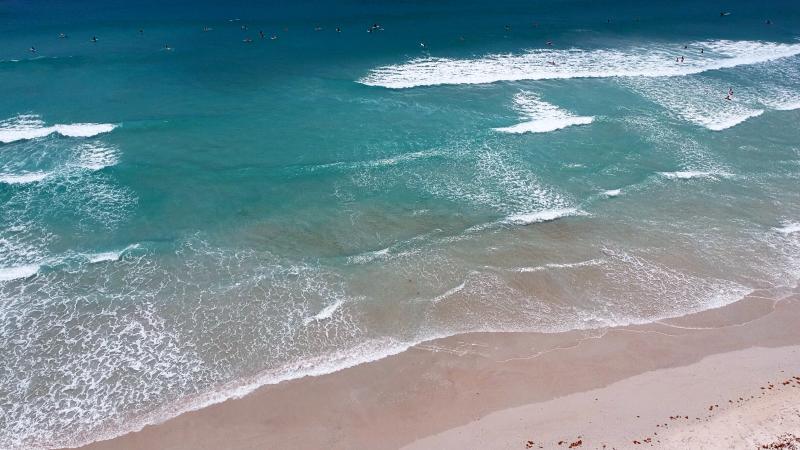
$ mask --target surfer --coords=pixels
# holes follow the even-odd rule
[[[163,50],[167,51],[171,51],[173,50],[168,44],[164,44]]]

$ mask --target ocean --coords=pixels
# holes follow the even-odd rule
[[[329,372],[398,353],[421,341],[471,331],[563,331],[648,322],[733,303],[755,289],[796,286],[800,273],[800,3],[793,1],[614,1],[341,0],[285,2],[0,0],[0,448],[42,448],[75,445],[110,437],[279,381]]]

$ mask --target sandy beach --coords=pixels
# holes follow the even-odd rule
[[[521,333],[480,333],[460,335],[421,344],[397,355],[330,374],[266,386],[249,395],[195,411],[117,438],[88,445],[87,449],[339,448],[343,449],[526,448],[639,448],[646,445],[664,448],[751,448],[792,445],[800,427],[800,294],[795,290],[761,290],[725,307],[645,325],[555,334]]]

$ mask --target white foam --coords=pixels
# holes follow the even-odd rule
[[[517,225],[527,225],[544,222],[553,221],[565,217],[585,214],[576,208],[555,208],[546,210],[529,213],[517,214],[511,215],[505,218],[501,223]]]
[[[25,265],[13,267],[0,268],[0,281],[8,281],[16,279],[27,278],[37,273],[40,268],[40,265],[34,264],[28,264],[30,265]]]
[[[344,302],[344,299],[339,299],[322,309],[319,313],[309,318],[304,319],[304,324],[308,325],[310,323],[316,321],[320,321],[331,318],[336,311],[341,307]]]
[[[800,232],[800,223],[790,223],[775,229],[778,232],[786,235],[795,233]]]
[[[11,119],[0,121],[0,142],[5,143],[10,143],[22,140],[27,140],[39,138],[55,133],[68,137],[90,137],[109,132],[118,126],[114,124],[85,123],[65,124],[58,124],[50,126],[45,126],[43,121],[37,115],[20,115]]]
[[[407,153],[385,158],[381,158],[372,160],[347,162],[342,161],[312,166],[308,169],[313,170],[336,168],[351,170],[360,169],[372,169],[393,166],[422,159],[437,157],[443,154],[441,151],[434,150],[430,151],[420,151]]]
[[[569,269],[601,265],[604,261],[601,259],[593,259],[591,260],[582,261],[574,263],[549,263],[544,265],[531,267],[518,267],[510,270],[514,272],[522,273],[535,272],[539,272],[551,269]]]
[[[96,263],[112,261],[119,261],[123,254],[130,250],[138,248],[139,246],[138,244],[134,244],[128,246],[121,250],[117,251],[102,252],[98,253],[89,254],[85,255],[86,259],[91,263]]]
[[[363,264],[384,258],[389,255],[390,249],[389,247],[382,249],[348,257],[348,262],[352,264]]]
[[[514,96],[514,100],[516,107],[527,121],[512,126],[506,127],[494,128],[494,130],[500,132],[517,134],[528,133],[541,133],[554,131],[575,125],[583,125],[593,123],[593,117],[583,116],[575,116],[555,105],[542,101],[533,93],[523,91]]]
[[[737,88],[731,100],[725,100],[730,86],[719,80],[710,79],[706,77],[683,77],[681,78],[640,78],[623,80],[622,84],[632,89],[649,100],[663,107],[675,116],[713,131],[725,130],[764,113],[759,102],[755,101],[755,95],[746,88]]]
[[[371,86],[377,86],[395,89],[448,84],[483,84],[504,81],[582,78],[679,76],[700,73],[705,71],[759,63],[800,54],[800,44],[788,44],[758,41],[739,41],[720,40],[691,43],[692,48],[702,47],[707,50],[702,54],[687,55],[678,49],[679,45],[652,44],[646,47],[591,50],[571,49],[565,50],[537,49],[521,54],[494,54],[472,59],[457,59],[429,57],[412,60],[402,64],[379,67],[372,70],[357,82]],[[675,57],[689,56],[684,63],[675,63]]]
[[[81,145],[78,149],[78,158],[77,165],[82,168],[94,171],[100,170],[106,167],[112,166],[118,164],[118,150],[113,146],[109,146],[99,142],[92,142]]]
[[[614,197],[621,195],[621,189],[614,189],[610,190],[607,190],[602,193],[603,196],[611,198]]]
[[[466,286],[466,282],[462,282],[462,283],[431,299],[431,303],[437,303],[463,290]]]
[[[49,174],[46,172],[27,172],[29,173],[11,174],[0,174],[0,183],[13,184],[23,184],[32,183],[44,180]]]
[[[800,109],[800,92],[780,87],[773,87],[766,92],[760,100],[760,103],[767,107],[775,110],[784,111]]]
[[[659,172],[659,174],[666,178],[684,180],[700,178],[718,179],[719,178],[728,178],[732,176],[731,174],[720,172],[686,170],[686,171],[663,172]]]

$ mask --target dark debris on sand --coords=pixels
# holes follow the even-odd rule
[[[793,434],[788,433],[783,435],[779,436],[777,440],[771,443],[762,445],[757,448],[764,449],[770,449],[793,450],[800,450],[800,437]]]

